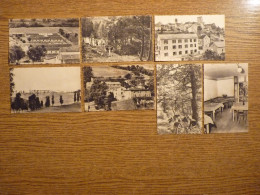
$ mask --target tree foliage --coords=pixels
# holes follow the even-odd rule
[[[44,57],[46,55],[47,51],[44,45],[40,46],[32,47],[30,47],[27,53],[28,57],[34,62],[39,62],[43,59],[41,58]]]
[[[62,105],[64,101],[62,95],[60,95],[60,104]]]
[[[10,71],[10,97],[12,97],[14,90],[15,84],[13,80],[14,75],[13,70],[13,68],[11,68]]]
[[[54,96],[53,94],[51,100],[52,106],[53,106],[55,102],[54,100]]]
[[[25,58],[25,53],[21,47],[19,46],[12,46],[9,51],[9,61],[10,63],[14,63],[19,64],[20,58],[21,60],[24,56]]]
[[[99,106],[100,108],[104,108],[105,104],[105,99],[108,87],[106,83],[99,80],[94,80],[94,81],[90,89],[90,100],[94,100],[95,104]]]
[[[31,111],[33,111],[41,108],[41,104],[39,100],[39,96],[38,98],[35,94],[31,94],[33,95],[29,96],[28,101],[29,99],[29,107]]]
[[[150,60],[151,44],[151,39],[150,35],[151,29],[151,20],[150,16],[135,16],[131,17],[125,17],[119,18],[117,22],[113,25],[112,24],[108,32],[108,40],[109,44],[116,48],[115,52],[121,55],[139,55],[140,60],[142,61],[144,57],[148,58],[148,60]]]
[[[94,27],[93,23],[90,18],[83,18],[81,23],[82,27],[82,36],[85,37],[90,37],[91,35],[94,31]]]
[[[49,107],[50,105],[50,97],[48,96],[46,96],[45,107]]]
[[[225,54],[224,53],[220,55],[219,55],[215,52],[211,50],[206,50],[204,54],[203,53],[203,58],[206,60],[224,60],[225,58]]]
[[[86,88],[86,83],[91,81],[91,79],[93,76],[93,71],[91,67],[85,67],[83,68],[84,80],[84,85]]]
[[[162,112],[163,111],[162,115],[166,115],[173,123],[177,123],[181,126],[184,133],[191,133],[193,126],[187,125],[185,121],[195,121],[192,123],[198,124],[200,120],[200,116],[201,104],[201,68],[199,65],[191,64],[185,64],[181,65],[173,65],[169,66],[163,65],[158,66],[157,73],[157,81],[158,99],[158,103],[161,108]]]
[[[129,17],[109,17],[108,19],[104,19],[99,21],[94,21],[89,18],[82,19],[82,33],[83,37],[88,37],[101,39],[105,40],[106,43],[113,48],[113,52],[114,52],[120,55],[134,55],[139,56],[141,62],[144,58],[150,60],[152,59],[152,51],[151,28],[151,23],[152,21],[150,16],[131,16]]]
[[[28,110],[28,106],[24,99],[22,98],[21,97],[21,93],[17,93],[15,98],[14,99],[14,100],[11,104],[11,109],[14,110],[19,111]]]

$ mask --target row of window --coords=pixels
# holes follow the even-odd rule
[[[196,48],[193,52],[193,50],[190,50],[190,54],[196,53],[197,52]],[[180,55],[184,54],[181,52],[183,51],[179,51],[178,54]],[[173,52],[173,56],[176,55],[177,55],[177,52]],[[164,56],[169,56],[168,53],[164,53]],[[186,49],[185,54],[189,54],[188,49],[187,51]]]
[[[194,44],[190,44],[190,47],[194,47],[192,46],[197,47],[197,45],[196,44],[192,45]],[[173,44],[172,49],[176,49],[177,48],[175,44],[174,46]],[[164,46],[164,50],[168,50],[168,46]],[[178,45],[178,48],[181,49],[182,49],[182,45]],[[187,45],[186,43],[185,48],[188,48],[188,44]]]
[[[187,43],[188,41],[189,40],[190,40],[191,43],[192,41],[195,42],[198,40],[196,39],[188,39],[184,39],[184,42]],[[164,40],[164,44],[168,44],[170,40]],[[173,42],[171,43],[177,43],[177,40],[175,39],[171,41]],[[182,39],[178,39],[178,43],[182,43]]]

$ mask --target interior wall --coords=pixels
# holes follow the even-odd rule
[[[204,81],[204,101],[206,101],[213,98],[217,97],[218,95],[217,81],[216,80],[208,79],[205,78]]]
[[[222,79],[217,81],[217,95],[218,97],[222,97],[224,94],[228,96],[234,96],[234,78],[229,78],[225,79]]]

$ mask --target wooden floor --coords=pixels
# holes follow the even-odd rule
[[[248,130],[248,121],[244,120],[239,120],[239,121],[235,119],[235,121],[232,120],[232,112],[230,108],[226,109],[223,110],[223,112],[219,112],[216,116],[216,122],[215,120],[216,127],[212,127],[210,133],[232,133],[243,132],[247,132]]]
[[[144,1],[136,0],[35,0],[31,1],[11,0],[0,0],[0,194],[6,195],[21,194],[51,195],[98,194],[105,195],[124,194],[173,195],[186,194],[225,194],[230,195],[244,194],[248,195],[260,194],[260,88],[260,4],[256,5],[260,0],[207,0],[148,0]],[[44,113],[10,114],[10,96],[8,54],[8,18],[66,18],[94,16],[133,15],[145,15],[159,15],[224,14],[226,23],[225,33],[226,55],[226,62],[233,63],[243,62],[249,64],[249,133],[215,133],[203,135],[157,135],[156,110],[115,111],[107,112],[57,113]],[[102,66],[107,64],[112,65],[165,64],[178,62],[143,62],[137,63],[129,62],[127,63],[91,63],[71,64],[71,66],[82,67],[88,65]],[[68,65],[38,65],[42,67],[59,67]],[[208,61],[192,61],[191,63],[212,63]],[[31,67],[35,65],[21,65],[25,67]]]

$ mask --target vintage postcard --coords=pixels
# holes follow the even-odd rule
[[[9,19],[9,64],[15,65],[24,64],[65,64],[78,63],[80,62],[79,39],[79,19]]]
[[[155,16],[155,61],[180,61],[203,60],[225,60],[225,15],[169,15],[165,15],[163,16]]]
[[[197,64],[166,64],[162,65],[158,64],[156,69],[157,73],[157,128],[158,134],[202,134],[202,88],[201,77],[202,69],[201,65]]]
[[[96,111],[135,110],[154,109],[154,65],[116,65],[114,66],[88,66],[83,68],[84,79],[85,95],[84,99],[85,103],[85,112]]]
[[[83,62],[114,62],[137,61],[153,61],[153,51],[151,30],[152,26],[152,20],[151,16],[111,16],[109,17],[89,17],[81,19],[82,31],[82,56]]]
[[[81,112],[81,90],[80,67],[49,67],[47,68],[14,68],[10,69],[10,81],[11,109],[11,113],[23,113],[34,112],[38,113],[55,112]]]
[[[244,63],[228,63],[226,64],[205,64],[204,67],[204,127],[206,133],[225,133],[248,132],[248,64]]]

